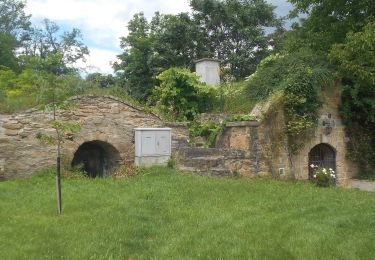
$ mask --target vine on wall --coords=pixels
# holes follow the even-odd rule
[[[308,50],[304,50],[292,55],[286,53],[282,55],[279,54],[271,56],[262,61],[253,75],[249,77],[248,92],[251,98],[258,98],[258,100],[264,102],[278,92],[281,97],[278,101],[278,107],[283,110],[285,127],[284,130],[288,143],[287,149],[291,156],[295,154],[302,148],[304,144],[313,134],[317,126],[318,118],[318,110],[322,106],[323,102],[321,91],[324,86],[329,86],[333,85],[333,76],[328,64],[323,58]]]

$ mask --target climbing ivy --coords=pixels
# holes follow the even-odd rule
[[[324,102],[320,93],[323,87],[333,85],[334,79],[328,63],[325,59],[316,54],[308,50],[303,50],[299,52],[291,54],[286,53],[282,54],[278,54],[268,57],[259,64],[255,73],[249,77],[248,90],[248,95],[252,98],[256,98],[260,101],[266,101],[271,96],[277,93],[282,93],[282,98],[279,107],[284,110],[285,128],[290,152],[295,155],[305,142],[314,132],[317,125],[318,117],[318,110]]]

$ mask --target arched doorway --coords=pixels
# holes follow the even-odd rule
[[[335,150],[331,146],[327,144],[322,143],[313,147],[310,151],[308,155],[309,157],[309,162],[308,166],[309,170],[309,179],[312,179],[313,175],[313,169],[309,166],[312,164],[316,166],[333,169],[336,174],[336,154]]]
[[[101,141],[96,140],[83,143],[77,150],[74,155],[71,165],[74,167],[82,164],[83,169],[88,175],[90,177],[102,177],[111,174],[116,168],[121,160],[120,154],[115,147],[108,143]]]

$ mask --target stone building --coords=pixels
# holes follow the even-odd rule
[[[357,167],[346,158],[346,145],[348,141],[338,110],[340,95],[338,87],[325,90],[325,105],[321,108],[319,124],[314,136],[305,143],[303,148],[295,155],[291,155],[288,151],[285,138],[274,138],[284,128],[282,111],[275,110],[267,119],[263,115],[270,109],[270,105],[256,106],[252,113],[259,119],[253,121],[229,122],[222,133],[217,137],[215,148],[192,147],[189,143],[188,129],[184,123],[167,124],[156,115],[110,96],[76,96],[69,101],[76,105],[71,109],[57,112],[60,121],[79,123],[82,129],[77,133],[65,136],[65,142],[63,148],[63,162],[68,165],[74,165],[84,162],[87,170],[98,176],[108,174],[121,164],[134,163],[134,128],[145,127],[172,127],[172,155],[177,160],[181,169],[207,175],[228,176],[238,174],[248,176],[266,175],[283,176],[292,175],[299,179],[309,179],[309,167],[311,163],[333,168],[336,172],[338,184],[345,185],[347,180],[356,175]],[[0,115],[0,179],[8,179],[14,177],[25,177],[38,170],[54,164],[56,156],[56,147],[45,144],[36,138],[39,133],[54,134],[55,130],[47,123],[52,119],[52,113],[34,109],[11,115]]]

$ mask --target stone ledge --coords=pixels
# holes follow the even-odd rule
[[[110,95],[104,95],[102,96],[98,95],[94,95],[91,94],[87,95],[79,95],[71,97],[66,100],[71,101],[77,101],[81,100],[85,98],[89,98],[94,99],[100,98],[109,99],[125,105],[134,109],[141,112],[145,112],[150,114],[156,117],[161,120],[161,117],[155,113],[146,109],[135,106],[137,105],[130,104],[130,103],[126,101]]]
[[[187,127],[188,125],[188,123],[186,122],[169,122],[165,123],[165,126],[170,127]]]
[[[375,182],[373,181],[363,180],[353,179],[349,179],[345,182],[347,182],[348,187],[352,188],[356,188],[361,190],[375,192]]]
[[[244,121],[232,122],[228,122],[226,123],[226,127],[235,127],[252,126],[258,126],[262,123],[261,122],[256,120],[251,120],[253,121]]]

